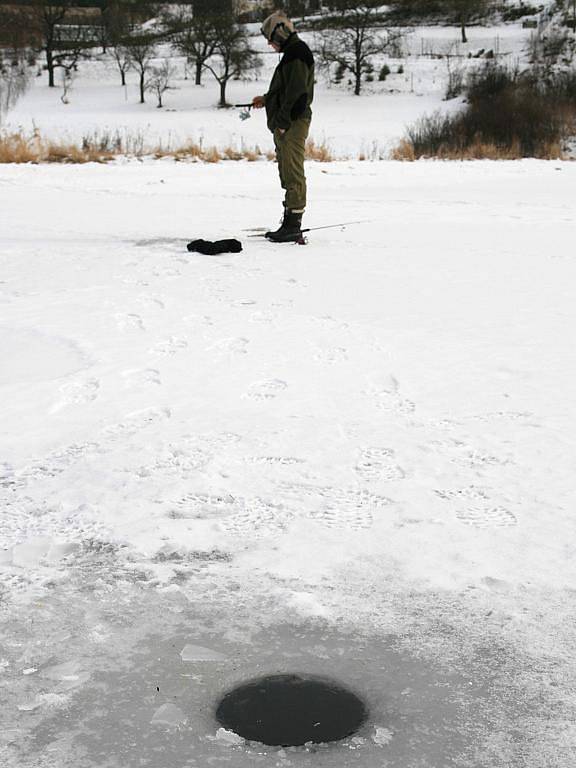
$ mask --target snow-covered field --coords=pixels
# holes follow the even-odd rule
[[[354,227],[313,232],[308,246],[268,244],[241,230],[274,222],[279,208],[273,163],[183,164],[157,162],[75,167],[3,166],[0,181],[2,264],[2,500],[0,569],[3,619],[0,641],[2,711],[1,762],[8,768],[251,766],[570,768],[574,765],[574,491],[576,358],[571,330],[576,322],[573,195],[576,165],[529,161],[513,163],[339,163],[309,165],[311,199],[309,226],[364,219]],[[357,737],[331,746],[286,751],[233,743],[211,718],[217,698],[230,684],[262,672],[316,671],[348,682],[367,699],[372,717]],[[236,256],[206,257],[186,253],[186,240],[193,237],[240,236],[245,250]],[[228,657],[184,661],[180,653],[190,643]],[[152,718],[169,702],[172,727]]]

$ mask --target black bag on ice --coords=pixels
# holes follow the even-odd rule
[[[216,241],[209,241],[201,239],[197,239],[187,244],[187,250],[190,252],[197,252],[206,255],[216,255],[226,253],[237,253],[243,250],[241,242],[235,239],[227,239]]]

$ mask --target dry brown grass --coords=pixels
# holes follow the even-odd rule
[[[514,142],[510,147],[504,147],[489,143],[476,140],[465,148],[454,148],[446,145],[439,148],[434,154],[429,156],[417,154],[413,145],[409,140],[403,139],[391,154],[391,160],[410,162],[420,159],[432,159],[461,161],[468,160],[519,160],[525,157],[518,142]],[[556,160],[564,159],[564,154],[560,142],[549,142],[541,146],[535,158],[539,159]]]
[[[26,163],[37,162],[38,153],[37,148],[34,143],[20,134],[8,134],[0,136],[0,163]]]
[[[147,148],[143,136],[137,134],[124,136],[117,133],[95,133],[83,137],[80,143],[60,140],[45,140],[37,131],[28,135],[21,133],[0,133],[0,163],[63,163],[80,164],[93,162],[100,163],[110,162],[118,157],[137,157],[172,158],[177,161],[188,161],[210,163],[218,163],[222,161],[242,161],[255,162],[259,160],[275,160],[275,151],[261,149],[258,145],[235,147],[204,146],[201,142],[190,141],[178,147],[160,144],[155,147]],[[331,162],[334,158],[330,149],[325,142],[318,144],[311,138],[306,145],[306,159],[321,162]]]
[[[307,140],[305,147],[305,159],[317,162],[332,162],[334,158],[332,151],[325,141],[318,144],[311,138]]]

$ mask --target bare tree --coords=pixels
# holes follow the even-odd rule
[[[139,77],[140,103],[145,103],[145,97],[147,77],[148,73],[151,68],[152,62],[156,55],[157,35],[140,33],[124,38],[123,45],[128,54],[131,65],[137,72]]]
[[[245,28],[232,20],[229,15],[219,17],[214,21],[217,38],[214,54],[209,60],[205,62],[204,67],[209,70],[220,85],[220,92],[219,107],[228,107],[226,100],[226,88],[230,79],[240,79],[247,76],[251,72],[257,71],[261,65],[261,60],[257,53],[250,48],[250,42]]]
[[[112,43],[110,47],[113,58],[120,73],[122,86],[126,86],[126,74],[132,67],[132,60],[130,54],[130,50],[123,43],[117,42],[119,43]]]
[[[151,72],[146,85],[146,89],[155,93],[158,101],[157,105],[158,109],[163,107],[162,98],[165,92],[172,89],[171,82],[175,72],[175,68],[168,59],[164,59],[160,66],[151,67]]]
[[[55,72],[57,68],[62,68],[74,67],[82,57],[89,55],[89,50],[95,46],[94,31],[89,26],[79,23],[74,23],[73,9],[78,5],[74,0],[30,0],[29,4],[22,8],[28,19],[30,38],[37,41],[37,50],[45,55],[48,74],[49,87],[55,87]]]
[[[402,30],[385,26],[381,8],[381,0],[338,0],[332,4],[339,14],[331,18],[332,29],[328,32],[322,31],[318,47],[320,61],[327,67],[335,66],[342,72],[349,71],[354,79],[354,93],[359,96],[361,92],[363,74],[371,71],[373,57],[381,54],[398,43]]]
[[[214,54],[218,40],[217,27],[217,18],[207,13],[197,14],[188,9],[182,9],[178,17],[169,21],[167,26],[171,29],[175,46],[186,58],[190,62],[194,62],[195,72],[195,85],[201,85],[202,74],[206,61]]]
[[[448,0],[447,4],[449,9],[453,12],[457,19],[460,26],[462,43],[468,43],[466,32],[466,28],[474,17],[483,16],[487,13],[494,4],[494,0]]]

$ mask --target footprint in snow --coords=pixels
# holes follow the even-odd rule
[[[480,528],[496,528],[513,527],[517,525],[517,519],[513,513],[503,507],[486,505],[484,506],[476,506],[461,510],[456,510],[456,518],[464,524]]]
[[[158,343],[149,349],[150,354],[164,356],[171,356],[180,352],[188,347],[188,340],[182,337],[173,336],[166,340]]]
[[[434,489],[434,494],[444,501],[454,501],[469,500],[482,502],[490,500],[487,492],[482,489],[475,486],[470,486],[465,488],[453,489]]]
[[[170,417],[172,412],[167,408],[150,408],[139,411],[133,412],[127,415],[123,421],[116,424],[105,427],[102,431],[105,437],[112,439],[118,439],[131,436],[148,427],[158,423]]]
[[[129,331],[133,330],[144,331],[145,327],[142,318],[136,314],[123,314],[119,313],[114,316],[119,329],[123,331]]]
[[[329,487],[295,483],[278,483],[278,490],[293,498],[300,499],[309,499],[346,506],[358,508],[362,507],[381,508],[388,506],[392,503],[391,499],[366,490],[353,488],[349,489],[341,489]]]
[[[154,368],[145,368],[143,369],[130,369],[122,372],[123,381],[126,388],[133,388],[150,385],[162,385],[160,371]]]
[[[221,517],[241,508],[241,502],[235,497],[229,494],[213,494],[189,493],[174,502],[170,502],[171,509],[168,513],[168,517],[175,519],[211,519]]]
[[[394,450],[387,448],[365,448],[361,452],[358,462],[355,468],[356,473],[366,482],[387,481],[401,480],[405,478],[405,471],[395,462],[394,455]]]
[[[70,405],[80,405],[89,403],[97,398],[100,385],[98,379],[92,378],[87,379],[82,379],[65,383],[60,388],[60,398],[53,406],[50,410],[50,413],[55,413]]]
[[[242,337],[233,337],[229,338],[225,338],[218,341],[209,347],[208,346],[208,351],[213,351],[224,355],[245,354],[248,352],[247,348],[249,343],[249,339]]]
[[[334,347],[328,348],[319,349],[314,356],[315,360],[322,363],[329,364],[335,364],[341,362],[346,362],[348,359],[348,354],[346,348],[342,347]]]
[[[163,301],[155,296],[149,295],[144,294],[139,297],[138,302],[146,307],[160,309],[164,309],[165,305]]]
[[[464,524],[478,528],[513,527],[517,525],[517,519],[514,514],[504,507],[493,502],[488,492],[482,488],[474,486],[469,486],[464,488],[450,489],[435,489],[434,494],[444,501],[453,503],[455,507],[455,517]]]
[[[396,413],[399,415],[406,416],[413,414],[416,408],[415,403],[401,395],[399,381],[393,376],[389,376],[383,386],[369,393],[373,396],[376,408],[387,412]]]
[[[167,449],[155,462],[150,464],[141,466],[135,470],[126,470],[132,472],[141,478],[154,477],[161,475],[176,476],[180,478],[184,478],[192,476],[199,470],[207,466],[212,459],[212,455],[200,449],[180,448],[176,447]]]
[[[244,458],[244,462],[248,464],[275,466],[288,466],[305,463],[303,459],[293,457],[271,456],[252,456]]]
[[[329,504],[319,509],[309,512],[307,516],[311,519],[326,527],[345,530],[357,530],[366,529],[372,527],[374,520],[374,516],[372,511],[369,507],[340,505]]]
[[[377,513],[392,503],[391,499],[362,489],[341,489],[329,487],[322,487],[299,484],[283,483],[278,486],[280,491],[303,504],[312,502],[313,508],[307,512],[307,517],[327,527],[340,529],[358,530],[370,528],[373,524]]]
[[[96,442],[84,442],[82,443],[74,443],[52,452],[40,459],[34,461],[20,470],[16,471],[14,478],[20,486],[33,482],[58,476],[88,455],[102,452],[102,448]]]
[[[276,397],[287,388],[287,384],[285,381],[278,379],[272,379],[255,382],[251,385],[245,395],[245,397],[256,400],[268,400],[273,399]]]
[[[256,311],[251,314],[249,320],[250,322],[255,323],[269,324],[273,323],[277,316],[275,313],[263,310],[264,311]]]
[[[293,518],[293,513],[278,505],[272,504],[262,499],[257,498],[253,499],[242,499],[241,508],[231,513],[219,522],[219,528],[227,533],[252,539],[277,534],[285,531],[288,525]]]

